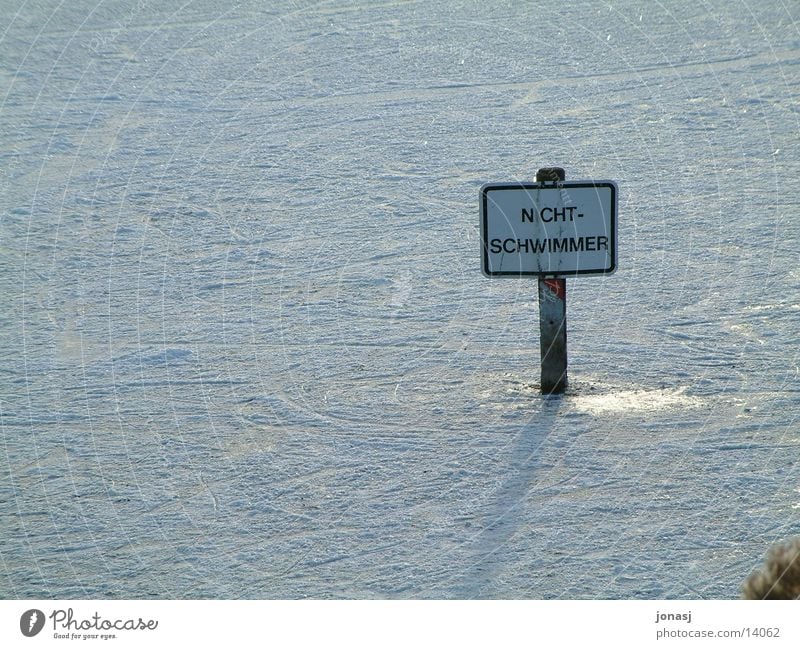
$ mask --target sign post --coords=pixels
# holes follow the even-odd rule
[[[587,274],[612,274],[616,269],[616,255],[617,185],[612,181],[593,181],[565,182],[565,169],[554,167],[538,169],[535,183],[492,183],[484,185],[480,191],[482,272],[489,277],[538,276],[541,364],[541,393],[546,394],[563,393],[567,386],[566,277]]]

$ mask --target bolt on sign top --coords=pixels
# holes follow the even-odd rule
[[[482,272],[488,276],[569,276],[585,274],[612,274],[616,269],[618,185],[612,181],[567,181],[530,183],[491,183],[481,186],[480,193]]]

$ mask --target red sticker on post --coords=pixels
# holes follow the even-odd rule
[[[566,283],[564,279],[543,279],[544,283],[557,298],[563,300],[565,299],[566,287]]]

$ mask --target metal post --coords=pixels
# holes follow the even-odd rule
[[[540,322],[541,376],[541,394],[556,394],[563,393],[567,386],[567,347],[566,324],[566,279],[557,277],[549,278],[540,277],[538,281],[539,314]],[[538,169],[535,182],[556,182],[565,180],[565,171],[560,167]]]

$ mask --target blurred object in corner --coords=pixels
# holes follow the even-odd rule
[[[747,599],[784,599],[795,600],[800,599],[800,537],[796,537],[783,543],[774,545],[769,549],[764,565],[751,574],[742,586],[742,598]]]

